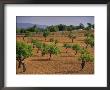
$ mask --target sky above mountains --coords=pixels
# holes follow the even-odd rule
[[[29,23],[41,25],[49,25],[47,26],[54,25],[62,24],[69,25],[75,25],[75,26],[80,24],[81,23],[85,25],[86,27],[87,23],[91,23],[94,24],[94,16],[17,16],[16,18],[16,22],[19,23]]]

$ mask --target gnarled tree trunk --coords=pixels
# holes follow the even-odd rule
[[[52,54],[50,52],[50,56],[49,61],[51,58]]]
[[[18,68],[22,68],[20,67],[23,66],[23,72],[27,71],[26,70],[26,66],[24,62],[23,63],[24,59],[23,57],[23,59],[19,59],[18,62]]]
[[[67,49],[66,47],[66,54],[68,50]]]
[[[77,52],[77,50],[75,53],[76,56]]]
[[[85,65],[85,61],[83,59],[81,65],[81,71],[83,69]]]

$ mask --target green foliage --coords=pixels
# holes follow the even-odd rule
[[[85,44],[87,45],[86,47],[87,49],[88,44],[89,46],[90,40],[90,38],[86,38],[84,41]]]
[[[76,51],[75,56],[77,53],[77,52],[81,50],[81,48],[79,44],[74,44],[72,47],[72,49]]]
[[[91,55],[87,53],[83,53],[85,54],[81,54],[81,57],[80,55],[79,60],[84,61],[92,61],[90,62],[94,61],[94,57]]]
[[[94,24],[88,23],[87,24],[87,28],[86,26],[85,30],[89,30],[94,29]]]
[[[38,33],[40,29],[36,28],[35,27],[34,32],[37,34]]]
[[[92,28],[94,29],[94,24],[92,24]]]
[[[44,44],[43,43],[41,48],[42,56],[43,56],[48,53],[49,47],[48,45]]]
[[[80,48],[80,52],[81,54],[88,53],[88,51],[84,48]]]
[[[91,33],[89,32],[85,32],[84,36],[89,37],[91,36]]]
[[[49,45],[48,48],[49,46],[48,53],[57,55],[58,54],[60,53],[60,49],[55,45],[51,44],[53,45]]]
[[[18,27],[16,30],[17,35],[18,34],[20,34],[20,30],[21,31]]]
[[[43,36],[46,37],[51,33],[47,30],[46,29],[43,33]]]
[[[42,43],[40,41],[36,40],[35,43],[36,48],[41,49],[42,47]]]
[[[86,32],[85,35],[87,37],[84,41],[86,45],[87,43],[86,49],[89,44],[91,47],[94,47],[94,35],[90,32]]]
[[[65,29],[65,25],[61,24],[58,25],[59,31],[64,31]]]
[[[67,49],[68,48],[70,48],[73,47],[69,44],[66,43],[62,46],[65,47]],[[67,54],[67,51],[66,52]]]
[[[37,40],[33,39],[32,40],[32,44],[35,45],[36,45],[37,42],[41,42],[40,41],[36,39]]]
[[[43,43],[38,40],[32,40],[33,45],[37,48],[38,48],[37,54],[39,50],[41,50]]]
[[[30,32],[34,32],[34,28],[32,27],[26,29],[28,30],[26,31]]]
[[[20,29],[20,33],[25,33],[25,29]]]
[[[72,32],[70,32],[68,36],[71,40],[72,38],[72,43],[74,38],[75,39],[76,38],[76,34]]]
[[[45,37],[45,41],[46,41],[46,37],[51,33],[47,30],[44,30],[43,35]]]
[[[67,48],[71,48],[72,46],[70,44],[64,43],[63,47]]]
[[[28,31],[26,31],[25,36],[26,37],[32,37],[33,35],[33,33]]]
[[[37,40],[32,39],[32,44],[35,45],[36,45]]]
[[[58,40],[53,41],[55,42],[56,45],[58,42]]]
[[[55,32],[59,31],[59,30],[58,26],[52,26],[54,25],[47,27],[50,32]]]
[[[40,28],[35,25],[31,27],[26,29],[25,31],[33,32],[37,34],[37,33],[42,32],[45,30],[42,28]]]
[[[91,34],[90,37],[94,39],[94,34]]]
[[[47,30],[51,32],[64,31],[71,31],[81,29],[89,30],[94,29],[94,24],[88,23],[87,22],[87,27],[85,27],[81,22],[78,26],[70,25],[69,26],[61,24],[57,25],[53,25],[46,27]],[[27,31],[30,32],[35,32],[37,34],[39,32],[43,32],[46,30],[42,28],[39,28],[35,25],[29,28],[25,29],[21,28],[23,29],[18,29],[17,27],[16,33],[21,33],[19,34],[26,33]]]
[[[37,34],[39,31],[39,27],[38,29],[36,25],[35,25],[31,27],[26,30],[26,31],[31,32],[35,32]]]
[[[79,27],[80,29],[84,29],[84,25],[81,23],[80,22]]]
[[[94,38],[91,37],[90,42],[91,43],[89,43],[92,48],[94,47]]]
[[[87,37],[84,42],[88,45],[86,46],[91,45],[89,46],[94,47],[94,38],[92,37]]]
[[[21,57],[26,58],[27,58],[31,56],[32,56],[32,46],[30,45],[28,45],[22,42],[16,42],[16,57],[19,58],[23,58]]]
[[[18,29],[17,27],[16,33],[21,33],[19,34],[26,33],[27,31],[30,32],[35,32],[37,34],[39,32],[44,32],[45,30],[45,29],[51,32],[64,31],[70,31],[82,29],[89,30],[94,29],[94,24],[88,23],[87,22],[87,27],[85,27],[81,22],[78,26],[70,25],[69,26],[61,24],[57,25],[52,25],[45,28],[46,29],[40,28],[35,25],[29,28],[26,29],[22,29],[24,28],[18,30]]]
[[[56,45],[50,44],[52,45],[47,45],[43,43],[41,43],[41,42],[37,40],[33,40],[32,42],[34,46],[35,44],[36,48],[40,49],[38,50],[41,50],[42,54],[42,56],[48,53],[51,54],[55,54],[56,56],[59,52],[60,54],[60,50]]]
[[[73,50],[80,50],[81,48],[79,44],[74,44],[72,47]]]
[[[75,26],[73,25],[69,25],[71,26],[65,26],[65,28],[68,32],[69,31],[75,30]]]
[[[87,31],[86,31],[84,35],[84,36],[89,37],[95,38],[94,37],[94,36],[91,32]]]

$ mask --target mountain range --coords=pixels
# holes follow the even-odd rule
[[[16,27],[20,29],[23,28],[21,29],[26,29],[34,26],[35,25],[39,28],[43,28],[44,29],[48,26],[46,25],[41,25],[29,23],[16,23]]]

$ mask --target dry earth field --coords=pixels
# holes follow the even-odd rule
[[[85,30],[81,30],[83,31],[75,31],[77,32],[77,36],[73,43],[72,42],[72,40],[67,36],[68,32],[66,32],[62,34],[62,32],[58,32],[50,33],[52,34],[47,37],[46,42],[45,39],[42,35],[43,34],[38,34],[32,37],[32,39],[36,39],[42,41],[44,43],[49,44],[53,42],[48,41],[51,39],[49,38],[54,38],[55,40],[57,39],[58,41],[57,46],[60,48],[61,52],[60,54],[56,55],[52,55],[52,57],[50,61],[49,59],[49,55],[47,54],[43,56],[42,57],[40,50],[37,54],[37,48],[34,48],[33,51],[33,56],[26,59],[24,61],[26,65],[26,71],[24,72],[22,72],[22,68],[18,69],[18,67],[17,69],[18,63],[16,59],[16,73],[19,74],[94,74],[94,62],[87,62],[83,70],[81,70],[81,65],[80,67],[81,61],[78,60],[78,58],[80,55],[80,53],[79,52],[76,56],[75,53],[75,51],[71,49],[68,49],[68,51],[66,54],[66,49],[63,47],[62,47],[64,43],[75,44],[79,44],[81,47],[85,47],[84,39],[87,38],[84,35]],[[31,39],[29,37],[25,37],[23,41],[23,35],[17,35],[16,38],[17,41],[26,42],[24,43],[31,44]],[[91,55],[92,54],[94,57],[94,48],[91,48],[90,45],[87,49]],[[93,33],[94,33],[94,31],[90,32]]]

